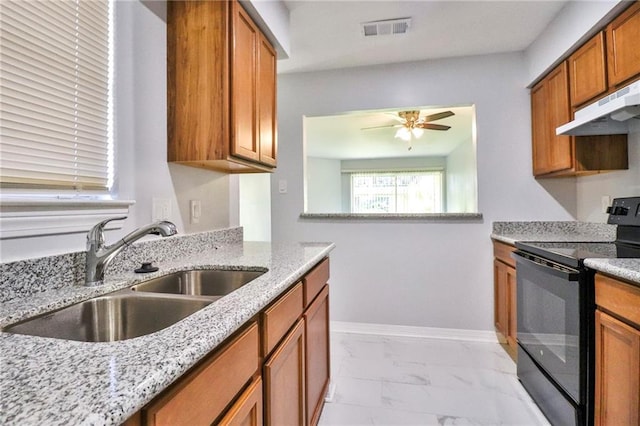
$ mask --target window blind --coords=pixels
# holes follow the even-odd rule
[[[443,183],[443,171],[389,171],[387,172],[351,172],[351,212],[356,213],[442,213]]]
[[[15,187],[86,189],[108,189],[111,177],[111,104],[110,100],[111,50],[111,3],[107,0],[55,0],[25,1],[1,0],[0,5],[0,152],[0,185]]]

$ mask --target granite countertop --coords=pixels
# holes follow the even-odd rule
[[[88,343],[5,333],[0,333],[0,380],[2,391],[0,406],[0,425],[39,424],[120,424],[140,409],[303,275],[335,247],[330,243],[298,243],[280,244],[249,242],[236,242],[193,253],[186,257],[158,262],[161,271],[145,276],[150,278],[179,270],[205,268],[257,269],[266,268],[267,272],[248,284],[170,327],[149,335],[112,343]],[[106,279],[104,285],[90,289],[74,286],[50,290],[27,297],[21,296],[0,304],[0,326],[43,312],[126,287],[141,279],[132,273],[122,273]]]
[[[518,241],[537,242],[610,242],[616,240],[616,226],[607,224],[582,222],[494,222],[491,238],[498,241],[513,245]],[[587,267],[633,283],[640,286],[640,259],[608,259],[588,258],[583,262]]]
[[[587,267],[627,281],[631,282],[640,286],[640,259],[595,259],[587,259],[583,262]]]
[[[509,244],[514,245],[516,241],[559,242],[569,241],[572,242],[607,242],[616,240],[616,226],[607,224],[570,221],[562,221],[558,222],[494,222],[491,238]]]

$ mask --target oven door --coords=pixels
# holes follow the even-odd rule
[[[585,354],[586,334],[585,324],[581,324],[581,308],[582,292],[580,283],[581,275],[578,271],[518,250],[514,255],[517,267],[517,339],[519,344],[540,367],[578,404],[584,403],[584,386],[580,386],[582,378],[580,371],[585,361],[581,354]]]

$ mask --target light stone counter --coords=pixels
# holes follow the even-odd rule
[[[585,266],[607,274],[611,276],[626,280],[640,286],[640,259],[586,259],[584,262]]]
[[[0,425],[44,424],[53,425],[90,424],[97,425],[120,424],[146,404],[302,276],[334,248],[332,243],[297,243],[283,244],[236,242],[232,239],[204,249],[199,245],[187,257],[171,256],[156,256],[161,271],[144,276],[148,278],[180,270],[198,268],[265,269],[269,270],[253,281],[174,325],[150,335],[112,343],[91,343],[0,333]],[[30,316],[125,287],[141,280],[140,276],[116,269],[116,274],[106,279],[104,285],[90,289],[75,285],[65,285],[27,296],[23,288],[20,294],[0,304],[0,324],[5,325]],[[24,264],[2,264],[5,275],[23,268]],[[180,239],[166,239],[175,249]],[[5,280],[5,289],[11,284]]]
[[[493,227],[491,238],[509,244],[514,245],[516,241],[557,242],[571,241],[572,242],[603,242],[614,241],[616,237],[616,226],[607,224],[570,221],[562,221],[558,222],[493,222]]]

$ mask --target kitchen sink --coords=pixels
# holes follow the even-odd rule
[[[140,292],[167,293],[176,295],[205,296],[215,299],[228,294],[250,282],[264,273],[266,271],[224,270],[189,270],[175,273],[153,279],[132,287],[132,290]]]
[[[120,292],[92,299],[6,327],[4,332],[87,342],[110,342],[129,339],[158,331],[174,324],[210,304],[211,300],[168,297],[160,295],[144,295],[127,292]]]

